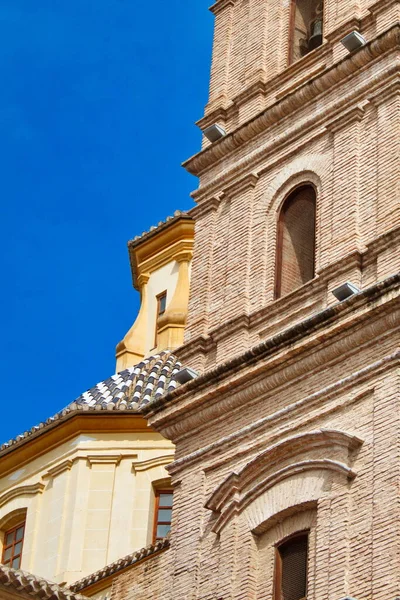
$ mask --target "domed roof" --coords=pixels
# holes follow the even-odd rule
[[[83,405],[93,408],[102,407],[100,408],[125,410],[126,409],[135,410],[147,404],[151,401],[176,388],[175,374],[179,372],[182,366],[175,356],[168,351],[164,351],[157,355],[152,356],[144,360],[135,366],[116,374],[91,388],[76,399],[68,408]]]
[[[0,446],[0,452],[6,452],[16,445],[22,443],[32,436],[37,436],[66,419],[73,413],[80,411],[93,412],[104,410],[110,411],[115,410],[128,410],[135,412],[152,401],[173,390],[178,386],[174,376],[181,370],[182,366],[175,356],[168,351],[164,351],[145,359],[136,365],[116,374],[92,387],[61,411],[49,418]]]

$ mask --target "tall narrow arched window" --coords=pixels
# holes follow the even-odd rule
[[[295,534],[281,543],[276,547],[275,568],[274,600],[305,600],[307,593],[307,580],[308,542],[309,532],[307,531]]]
[[[323,0],[292,0],[289,53],[289,63],[292,63],[322,44],[323,38]]]
[[[277,250],[275,291],[275,297],[279,298],[293,291],[314,277],[315,271],[315,232],[316,210],[316,195],[314,187],[310,185],[305,185],[295,189],[288,197],[283,204],[278,221]]]

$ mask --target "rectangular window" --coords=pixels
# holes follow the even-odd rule
[[[275,589],[274,600],[302,600],[306,598],[307,592],[307,574],[308,552],[308,542],[309,532],[302,531],[291,536],[276,547],[275,574]]]
[[[157,296],[157,317],[161,315],[165,312],[166,308],[166,304],[167,292],[165,291],[163,292]]]
[[[160,294],[156,296],[157,302],[156,326],[155,329],[155,340],[154,344],[156,348],[158,343],[157,336],[158,332],[157,329],[158,325],[157,323],[158,317],[164,314],[166,309],[167,292],[165,291]]]
[[[169,533],[171,526],[171,519],[173,498],[173,494],[172,490],[157,490],[156,494],[155,515],[154,524],[153,543],[164,538]]]
[[[20,523],[20,524],[5,532],[2,557],[2,564],[3,564],[16,569],[20,569],[25,528],[25,523]]]

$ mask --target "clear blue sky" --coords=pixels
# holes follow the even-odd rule
[[[210,0],[140,2],[136,0],[1,0],[0,9],[2,87],[0,95],[1,170],[1,399],[0,444],[54,414],[85,390],[115,372],[114,347],[134,321],[138,303],[137,293],[132,289],[126,242],[175,211],[193,206],[188,193],[197,187],[197,180],[185,172],[179,164],[200,148],[200,134],[193,122],[201,117],[207,100],[213,18],[207,10]]]

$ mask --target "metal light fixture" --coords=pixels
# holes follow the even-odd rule
[[[205,129],[203,132],[204,134],[211,143],[213,143],[217,141],[226,135],[225,131],[221,126],[217,124],[213,124]]]
[[[347,299],[353,295],[358,293],[362,291],[350,282],[345,282],[345,283],[332,290],[332,294],[335,296],[338,301],[343,301]]]
[[[350,52],[357,50],[363,46],[367,43],[366,39],[357,31],[353,31],[345,36],[341,41],[342,45]]]
[[[174,377],[177,382],[182,385],[183,384],[187,383],[189,381],[198,377],[198,373],[194,370],[188,367],[186,367],[182,369],[177,373],[176,373]]]

